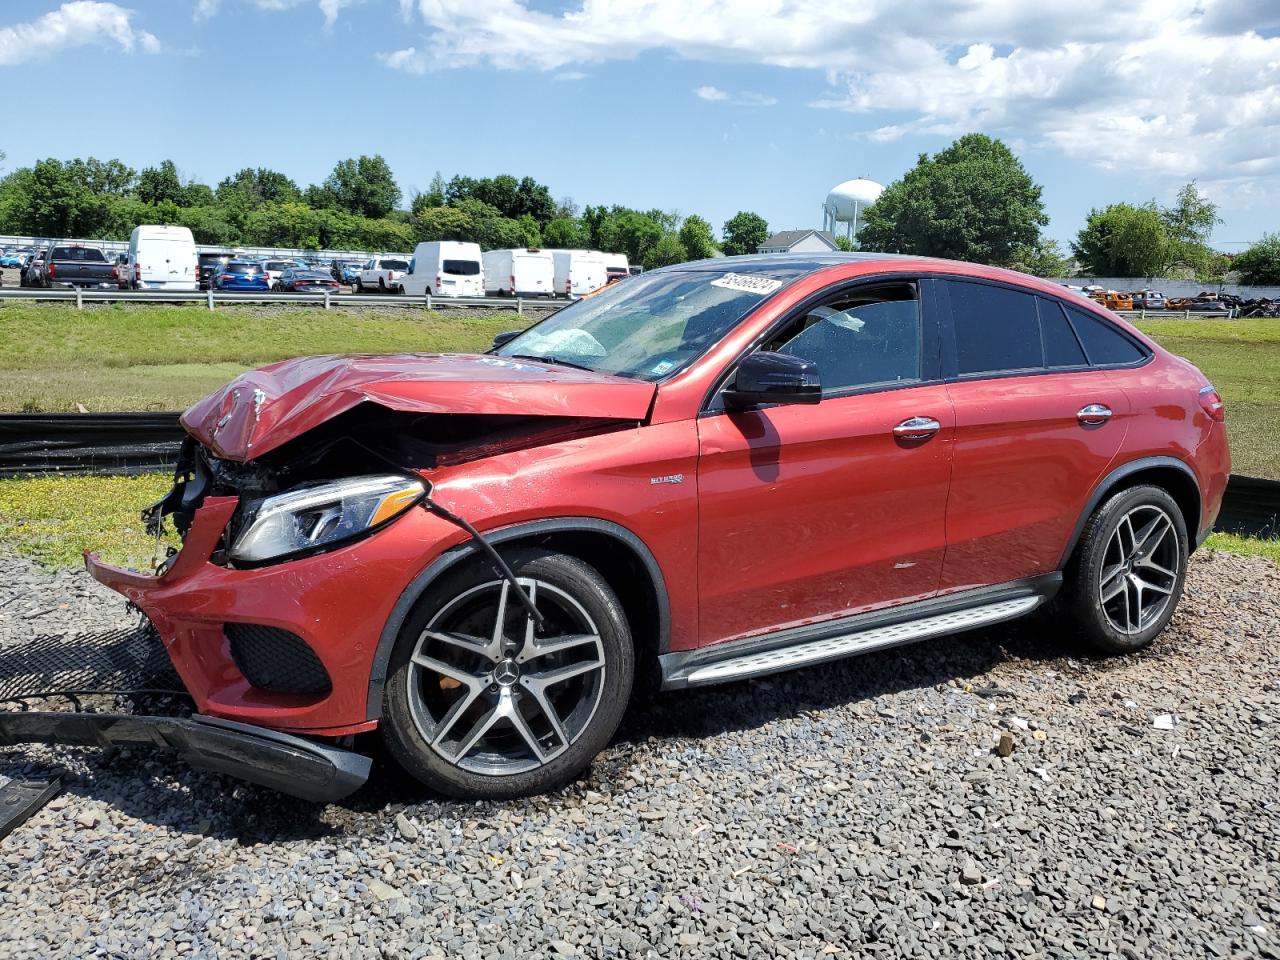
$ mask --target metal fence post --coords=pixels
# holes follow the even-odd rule
[[[331,309],[330,300],[330,292],[327,287],[324,291],[324,309],[327,311]]]
[[[426,294],[426,306],[428,310],[432,310],[432,296],[430,291],[428,290]]]
[[[517,311],[518,315],[523,316],[523,310],[524,302],[523,297],[517,297]]]
[[[76,297],[76,304],[77,310],[83,310],[82,290],[78,285],[75,289]]]
[[[207,306],[209,311],[214,311],[214,294],[212,286],[210,286],[207,291]]]

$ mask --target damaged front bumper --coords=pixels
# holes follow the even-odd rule
[[[144,746],[173,751],[193,767],[236,777],[310,802],[330,802],[343,799],[364,784],[369,777],[371,762],[365,755],[251,725],[197,715],[190,717],[144,716],[71,712],[0,712],[0,747],[32,743],[102,747]]]

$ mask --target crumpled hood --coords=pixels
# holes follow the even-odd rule
[[[657,387],[647,382],[548,364],[483,355],[425,354],[397,354],[374,356],[317,356],[283,361],[245,373],[187,410],[180,420],[186,430],[221,458],[240,461],[253,460],[365,401],[395,410],[408,412],[540,416],[641,420],[647,416]]]

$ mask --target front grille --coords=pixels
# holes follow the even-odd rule
[[[331,679],[315,652],[298,636],[286,630],[265,625],[244,623],[227,623],[224,627],[234,664],[253,687],[269,692],[308,695],[327,695],[332,689]]]
[[[156,690],[183,692],[183,686],[173,669],[163,643],[148,620],[137,625],[99,633],[80,633],[68,635],[42,635],[12,643],[0,641],[0,700],[32,697],[61,692]]]

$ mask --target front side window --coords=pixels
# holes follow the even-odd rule
[[[671,269],[647,274],[572,304],[495,350],[497,356],[543,360],[656,382],[685,368],[727,335],[753,309],[771,297],[789,281],[813,268],[803,264],[770,264],[766,269],[747,272],[740,266],[736,272],[730,267],[691,270]]]
[[[921,358],[922,323],[919,302],[914,284],[902,283],[846,291],[808,310],[762,348],[816,362],[825,395],[871,386],[918,382],[922,379]]]
[[[951,281],[948,288],[956,351],[957,371],[960,376],[996,373],[1044,367],[1044,358],[1034,295],[985,284]]]

